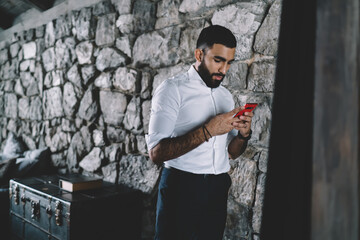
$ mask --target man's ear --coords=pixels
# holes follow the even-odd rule
[[[201,49],[197,48],[196,50],[195,48],[194,56],[195,54],[195,59],[199,62],[201,62],[203,58],[203,51]]]

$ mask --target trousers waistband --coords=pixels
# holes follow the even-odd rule
[[[163,165],[165,166],[163,167],[167,169],[183,175],[187,175],[200,176],[207,177],[216,176],[220,176],[224,174],[228,174],[227,173],[215,174],[207,174],[197,173],[193,173],[177,169],[178,168],[169,167],[171,166],[167,166]]]

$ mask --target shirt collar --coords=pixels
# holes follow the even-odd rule
[[[204,86],[207,88],[208,88],[204,81],[203,80],[200,76],[196,69],[194,65],[191,65],[189,70],[188,71],[189,78],[191,81],[195,81],[194,80],[199,82]]]

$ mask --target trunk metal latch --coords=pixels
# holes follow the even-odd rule
[[[56,201],[55,210],[55,222],[57,226],[61,226],[62,224],[62,205],[60,201]]]

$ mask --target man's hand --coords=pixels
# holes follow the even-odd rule
[[[234,118],[233,117],[236,113],[244,109],[244,107],[237,107],[231,111],[226,113],[216,115],[216,116],[212,118],[209,122],[205,124],[206,127],[209,131],[212,136],[222,135],[223,134],[227,133],[233,129],[235,128],[239,130],[240,129],[244,130],[244,127],[251,124],[251,120],[252,114],[250,118],[250,123],[244,122],[246,120],[240,120],[238,117]]]
[[[248,137],[250,133],[253,114],[252,112],[245,112],[244,115],[237,117],[236,116],[236,121],[233,122],[233,127],[238,130],[243,137]],[[245,109],[243,108],[245,107],[241,107],[241,110]]]
[[[252,116],[253,118],[253,113],[251,112],[245,112],[244,115],[235,118],[236,120],[232,123],[233,127],[239,131],[242,136],[246,138],[250,135]],[[234,138],[233,138],[228,147],[228,151],[230,159],[235,159],[241,155],[245,150],[247,146],[247,141],[236,137]],[[244,107],[241,107],[240,110],[244,110]]]

